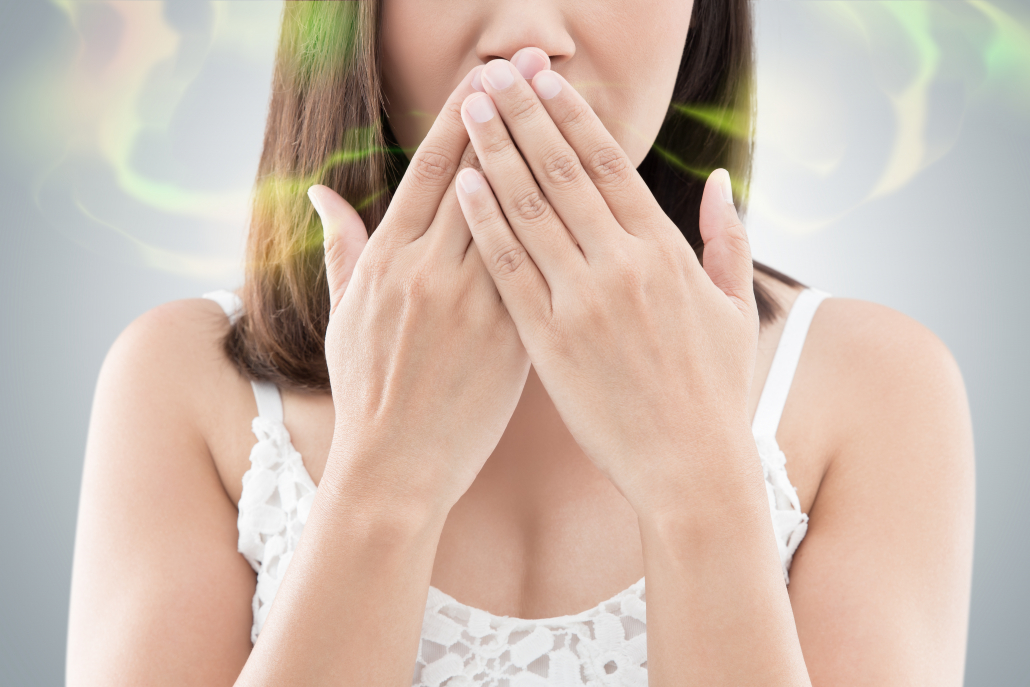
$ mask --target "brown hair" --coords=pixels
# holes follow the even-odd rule
[[[378,64],[379,0],[285,2],[263,150],[258,171],[247,250],[246,278],[241,293],[245,309],[226,337],[225,350],[246,376],[270,380],[282,386],[325,391],[330,388],[323,344],[330,308],[319,221],[305,193],[316,182],[331,187],[354,206],[372,232],[380,222],[408,162],[386,123]],[[730,172],[738,205],[743,213],[751,168],[754,114],[752,17],[750,0],[696,0],[670,108],[656,142],[638,169],[662,207],[700,256],[703,246],[698,227],[699,206],[707,174],[719,166]],[[775,320],[782,312],[779,303],[756,280],[754,287],[761,324]],[[753,267],[793,287],[800,283],[756,261]]]

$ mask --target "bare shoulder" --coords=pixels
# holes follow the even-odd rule
[[[229,323],[217,304],[202,299],[171,302],[148,311],[122,331],[104,361],[94,397],[81,484],[69,612],[67,681],[69,685],[138,684],[153,680],[155,664],[175,684],[230,684],[238,676],[250,649],[251,601],[255,574],[237,550],[236,508],[216,458],[220,444],[238,435],[233,424],[215,431],[224,417],[246,412],[235,397],[247,386],[220,348]]]
[[[208,299],[195,298],[172,301],[158,306],[142,314],[123,331],[113,345],[106,364],[140,366],[132,371],[137,374],[146,374],[152,379],[172,383],[189,383],[179,373],[187,369],[207,365],[217,367],[229,362],[224,355],[217,355],[223,338],[228,330],[228,320],[217,303]]]
[[[887,306],[872,302],[847,298],[828,298],[821,307],[819,317],[823,336],[819,338],[837,346],[839,351],[853,355],[848,362],[900,363],[936,366],[952,374],[958,374],[958,367],[948,348],[930,329],[913,318]]]
[[[221,342],[228,330],[228,320],[218,305],[209,299],[184,299],[159,305],[140,316],[123,331],[112,346],[105,360],[102,375],[124,382],[167,408],[171,407],[199,421],[219,406],[226,379],[232,377],[235,370],[221,348]]]
[[[223,340],[229,329],[228,319],[219,305],[210,299],[194,298],[167,302],[142,314],[123,331],[112,346],[105,360],[98,393],[108,386],[120,396],[138,397],[137,402],[153,408],[155,421],[176,425],[176,430],[193,435],[205,445],[224,484],[238,483],[239,461],[226,461],[225,456],[246,456],[254,438],[249,434],[250,419],[257,413],[248,381],[241,375],[223,350]],[[225,428],[236,428],[240,431],[225,432]]]
[[[971,429],[964,384],[958,365],[945,344],[931,330],[913,318],[884,305],[856,299],[829,297],[821,303],[814,315],[788,397],[777,437],[788,459],[788,471],[806,513],[820,505],[826,509],[827,475],[864,469],[868,479],[891,479],[891,470],[909,469],[915,472],[934,468],[921,461],[950,460],[954,464],[956,479],[968,479],[972,466]],[[786,319],[782,316],[763,329],[759,353],[760,364],[769,367]],[[791,287],[762,275],[762,280],[787,313],[804,287]],[[928,446],[935,441],[950,445],[946,458],[941,452],[936,458],[910,449],[914,445]]]
[[[844,675],[861,684],[961,684],[971,578],[974,498],[974,456],[971,421],[963,378],[954,356],[938,336],[918,321],[884,305],[853,299],[828,298],[818,307],[798,370],[808,416],[795,421],[810,432],[827,431],[826,457],[811,501],[809,531],[793,559],[789,591],[800,638],[813,684],[839,682]]]
[[[886,306],[871,302],[846,298],[828,298],[821,306],[812,323],[809,346],[821,369],[832,376],[841,391],[836,408],[851,420],[842,424],[843,431],[864,434],[874,425],[882,431],[901,424],[914,422],[922,426],[950,426],[964,416],[968,424],[968,412],[964,382],[955,358],[938,336],[915,319]]]

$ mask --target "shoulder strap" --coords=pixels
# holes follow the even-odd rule
[[[201,297],[214,301],[219,304],[229,319],[230,324],[234,324],[242,310],[242,299],[235,293],[224,289],[206,293]]]
[[[258,410],[258,416],[262,418],[281,423],[284,417],[281,396],[278,386],[274,383],[269,381],[256,381],[252,380],[251,383],[254,392]]]
[[[775,436],[812,319],[820,303],[832,294],[813,288],[807,288],[798,295],[789,313],[775,353],[774,358],[757,407],[752,429],[755,436]]]
[[[258,416],[277,422],[283,422],[283,411],[281,395],[277,386],[273,382],[252,380],[251,384],[254,392],[258,410]],[[215,301],[220,305],[232,325],[237,320],[242,310],[242,300],[236,293],[226,290],[219,290],[206,293],[201,297]]]

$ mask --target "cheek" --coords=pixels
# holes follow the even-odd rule
[[[656,139],[669,107],[690,22],[691,3],[662,1],[646,3],[652,5],[647,12],[634,11],[623,16],[606,18],[604,24],[608,31],[593,32],[587,53],[593,55],[594,69],[601,76],[599,86],[582,91],[608,129],[637,167],[643,161]],[[664,17],[661,30],[656,31],[654,23],[642,20],[656,16]],[[632,46],[632,49],[612,49],[616,46]]]
[[[401,147],[410,152],[422,141],[450,92],[462,77],[462,38],[454,33],[455,22],[448,21],[445,13],[428,11],[426,0],[389,0],[383,3],[381,22],[381,69],[387,116]]]

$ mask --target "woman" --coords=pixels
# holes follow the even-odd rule
[[[84,473],[71,602],[67,676],[71,684],[407,685],[961,684],[972,563],[973,438],[963,383],[948,349],[920,324],[879,305],[831,297],[753,262],[733,199],[744,197],[750,155],[750,9],[747,1],[494,2],[389,0],[380,3],[287,3],[242,291],[159,306],[129,327],[112,348],[98,383]]]

